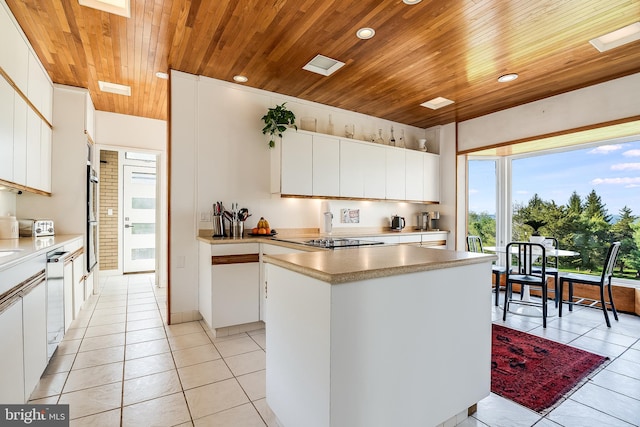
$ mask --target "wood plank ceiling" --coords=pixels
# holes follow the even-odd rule
[[[131,19],[80,6],[77,0],[6,0],[54,82],[88,88],[97,110],[161,119],[167,118],[167,81],[156,78],[155,72],[173,69],[228,81],[238,74],[249,77],[247,85],[423,128],[463,120],[640,71],[640,41],[599,54],[588,40],[640,20],[640,0],[424,0],[412,6],[397,0],[131,0]],[[318,53],[347,63],[329,78],[306,71],[301,67]],[[98,87],[98,79],[132,86],[132,97],[102,93]],[[455,104],[434,111],[418,105],[439,95],[454,100]],[[362,26],[376,29],[374,38],[360,41],[354,34]],[[497,83],[499,75],[517,71],[521,77],[511,83]]]

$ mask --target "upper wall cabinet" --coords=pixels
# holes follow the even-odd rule
[[[28,72],[29,50],[28,45],[17,28],[4,5],[0,2],[0,66],[23,93],[27,93]]]
[[[403,200],[419,202],[439,202],[439,155],[366,142],[303,131],[287,131],[281,140],[271,152],[271,192],[291,196],[386,200]]]
[[[0,151],[2,154],[0,157],[0,179],[7,181],[13,181],[13,133],[14,123],[14,90],[4,79],[0,77]],[[2,11],[1,6],[0,11]]]
[[[52,109],[53,87],[46,73],[35,55],[29,51],[28,89],[27,96],[30,101],[35,107],[49,123],[52,123]]]

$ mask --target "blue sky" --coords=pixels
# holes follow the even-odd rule
[[[553,200],[559,205],[566,204],[574,190],[583,199],[594,189],[601,198],[610,215],[618,215],[620,209],[625,205],[632,209],[634,215],[640,216],[640,141],[600,146],[599,147],[520,159],[513,161],[513,202],[526,204],[536,193],[544,200]],[[471,162],[469,177],[469,211],[495,213],[495,170],[492,162]]]

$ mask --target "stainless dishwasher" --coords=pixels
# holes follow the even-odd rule
[[[47,253],[47,266],[46,270],[47,286],[47,358],[50,359],[64,335],[65,329],[64,290],[64,266],[66,258],[69,256],[69,252],[57,250]]]

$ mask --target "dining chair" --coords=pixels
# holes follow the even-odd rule
[[[541,307],[542,311],[543,327],[546,328],[547,308],[547,287],[546,266],[544,262],[538,262],[539,259],[545,260],[545,248],[543,244],[528,242],[511,242],[506,246],[506,251],[508,262],[508,266],[506,270],[506,286],[503,316],[505,322],[510,303],[530,306]],[[541,302],[529,299],[523,299],[524,286],[533,287],[539,287],[541,290]],[[520,300],[513,299],[512,290],[514,284],[520,285]]]
[[[558,308],[559,300],[561,299],[559,296],[559,278],[558,261],[558,257],[556,256],[547,255],[544,260],[546,268],[546,274],[553,277],[554,281],[554,286],[553,290],[554,296],[555,307]],[[557,239],[553,237],[545,237],[542,243],[547,251],[551,249],[554,250],[559,250],[559,244]],[[539,266],[534,266],[535,270],[539,271]]]
[[[506,268],[498,265],[492,264],[492,272],[494,276],[494,280],[495,284],[493,292],[495,293],[495,306],[499,306],[499,300],[500,290],[501,290],[506,288],[500,286],[501,280],[501,276],[506,273]],[[471,236],[467,236],[467,247],[469,252],[484,253],[484,251],[481,238],[478,236]]]
[[[569,304],[569,311],[572,311],[574,305],[596,308],[602,308],[607,326],[611,327],[610,321],[607,311],[607,303],[611,307],[615,320],[618,321],[618,315],[614,304],[612,292],[611,281],[612,276],[620,246],[620,242],[613,242],[610,246],[604,262],[602,273],[600,276],[595,275],[572,273],[564,275],[560,278],[559,295],[562,300],[565,283],[568,283],[568,300],[561,301],[558,315],[562,318],[562,303]],[[573,292],[573,285],[575,284],[598,286],[600,291],[600,300],[583,297],[574,297]],[[605,301],[604,289],[607,286],[609,301]]]

